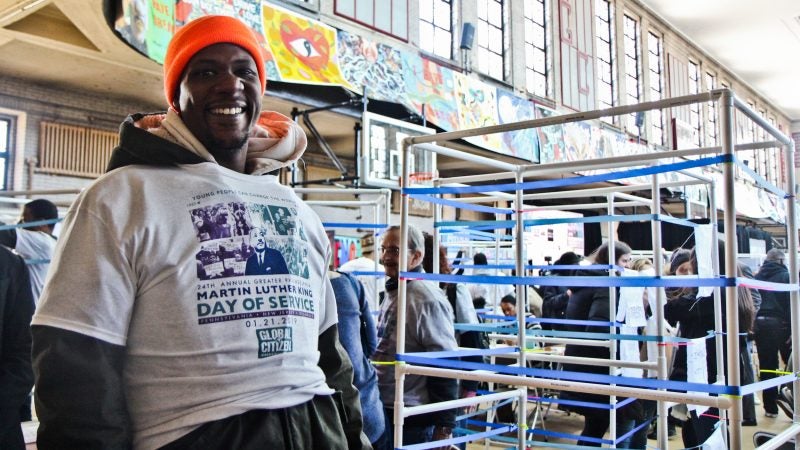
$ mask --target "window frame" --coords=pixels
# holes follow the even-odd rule
[[[642,95],[641,68],[641,34],[640,21],[629,14],[625,13],[623,16],[623,43],[625,70],[625,96],[627,105],[636,104],[641,102]],[[636,136],[640,136],[640,128],[636,126],[636,121],[637,113],[632,113],[627,115],[626,126],[627,131]],[[628,34],[628,23],[633,23],[633,36]],[[635,96],[631,94],[631,90],[629,83],[635,84]],[[633,63],[633,76],[630,72],[629,64]]]
[[[17,137],[17,117],[9,114],[4,114],[0,111],[0,122],[7,123],[7,129],[5,147],[5,151],[0,151],[0,159],[4,160],[3,169],[0,173],[0,190],[8,190],[12,172],[11,161],[12,160],[11,155],[15,153]]]
[[[704,141],[706,146],[710,147],[718,145],[719,141],[718,120],[719,122],[717,105],[716,101],[707,102],[707,110],[706,125]],[[704,71],[703,80],[704,87],[706,91],[710,91],[716,88],[718,82],[718,78],[716,74],[710,71]]]
[[[552,98],[550,81],[551,73],[551,54],[548,44],[548,33],[551,25],[549,20],[549,2],[546,0],[529,0],[523,3],[524,44],[525,66],[525,90],[530,94],[538,97],[547,98]],[[527,6],[535,3],[540,3],[542,12],[541,23],[538,23],[535,18],[528,14],[534,8]],[[536,29],[541,29],[542,40],[540,48],[534,41],[534,36],[529,36],[529,29],[533,30]],[[535,66],[536,59],[535,55],[538,50],[543,54],[544,63],[543,72],[538,71]],[[537,91],[535,78],[538,76],[544,80],[544,87],[543,91]],[[530,29],[528,25],[530,22]]]
[[[486,6],[487,18],[482,18],[480,12],[481,8],[477,7],[478,11],[476,18],[477,46],[477,67],[480,72],[488,77],[504,82],[508,79],[508,58],[506,57],[508,52],[508,31],[506,27],[508,10],[508,5],[506,0],[477,0],[478,3],[483,2]],[[487,27],[485,31],[488,45],[491,45],[492,40],[490,36],[491,31],[488,27],[492,28],[499,31],[502,37],[501,48],[501,53],[497,53],[488,47],[481,45],[482,27]],[[500,8],[500,20],[499,25],[490,23],[489,10],[490,4],[499,4]],[[500,77],[496,76],[496,72],[491,68],[495,66],[489,61],[485,61],[485,65],[489,66],[484,68],[484,61],[482,57],[485,53],[487,57],[492,55],[498,56],[501,62],[500,67]]]
[[[604,109],[616,106],[618,102],[615,93],[617,85],[616,72],[615,43],[614,10],[612,0],[595,0],[594,6],[595,14],[594,13],[595,35],[595,57],[594,57],[596,73],[596,102],[598,109]],[[608,61],[601,58],[599,50],[601,46],[608,49]],[[610,103],[601,101],[601,91],[608,91]],[[601,26],[608,31],[608,40],[604,40],[598,30]],[[603,8],[607,13],[604,18],[599,15],[599,6],[600,2],[606,4]],[[613,124],[615,117],[602,117],[601,120],[609,124]],[[604,81],[601,72],[608,77],[608,82]],[[608,68],[606,70],[601,70],[601,65]]]
[[[432,8],[432,22],[423,19],[422,10],[423,3],[418,1],[419,12],[418,21],[418,40],[420,50],[436,57],[451,61],[455,59],[455,31],[457,27],[456,6],[455,4],[456,0],[429,0]],[[436,42],[436,30],[442,30],[449,35],[449,55],[442,55],[436,52],[435,46],[429,49],[422,47],[425,41],[422,37],[421,31],[423,23],[429,24],[433,30],[432,42]],[[448,30],[438,26],[435,22],[436,18],[435,12],[437,3],[445,3],[449,4],[449,15],[450,29]]]
[[[357,0],[335,0],[334,5],[334,15],[345,18],[364,27],[380,33],[397,39],[403,42],[409,42],[409,0],[372,0],[373,4],[372,13],[373,19],[371,24],[358,19],[357,8]],[[394,33],[394,28],[391,32],[380,28],[375,25],[376,10],[375,5],[379,3],[383,4],[390,3],[389,11],[394,11],[394,3],[397,2],[405,2],[405,25],[404,36],[399,35]],[[340,10],[339,5],[345,1],[347,1],[353,4],[353,16],[348,15]],[[393,17],[390,21],[393,28],[394,22]]]
[[[694,143],[698,148],[702,147],[703,133],[703,125],[701,103],[693,103],[688,105],[690,126],[696,131],[696,137]],[[701,64],[690,59],[687,65],[687,73],[689,93],[691,95],[700,93],[701,85]],[[694,78],[692,73],[694,67]]]
[[[648,69],[649,73],[648,82],[648,100],[655,101],[664,99],[664,77],[663,42],[663,35],[653,30],[648,30]],[[647,139],[653,144],[662,146],[666,145],[666,137],[663,111],[659,109],[650,111],[650,128],[651,132]],[[654,38],[657,43],[656,53],[653,52],[651,46],[651,38]],[[657,72],[653,70],[653,60],[656,61]],[[653,84],[655,79],[657,83],[657,86]]]

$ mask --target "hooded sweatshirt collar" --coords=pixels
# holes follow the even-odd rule
[[[162,165],[166,162],[175,164],[205,162],[218,163],[213,156],[186,126],[176,111],[171,108],[164,114],[134,115],[122,125],[120,146],[114,152],[127,153],[127,156],[113,155],[108,171],[128,164],[147,164]],[[284,115],[270,111],[264,111],[251,131],[247,149],[245,173],[252,175],[262,175],[292,164],[302,156],[307,144],[307,138],[300,126]],[[145,144],[151,140],[148,136],[161,138],[169,143],[160,147],[171,149],[169,155],[156,155],[150,145],[144,145],[142,149],[138,143]],[[175,155],[175,146],[181,150],[191,153],[191,157]],[[141,136],[142,131],[146,132],[146,136]]]

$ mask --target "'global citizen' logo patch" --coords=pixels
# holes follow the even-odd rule
[[[283,353],[292,352],[292,329],[289,327],[270,327],[256,330],[259,342],[259,358],[264,358]]]

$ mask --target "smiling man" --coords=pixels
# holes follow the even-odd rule
[[[253,32],[235,18],[209,15],[181,27],[168,46],[164,65],[165,93],[169,108],[166,114],[131,116],[125,121],[107,173],[82,193],[66,215],[62,234],[33,324],[36,408],[40,422],[37,448],[124,449],[324,449],[370,448],[361,430],[361,414],[349,359],[338,342],[335,298],[326,272],[330,245],[319,218],[288,188],[280,185],[272,172],[297,160],[305,149],[306,137],[295,123],[278,113],[261,111],[266,79],[262,51]],[[264,211],[283,207],[301,230],[295,235],[281,237],[281,274],[267,271],[245,277],[245,265],[238,256],[250,241],[249,229],[230,226],[229,211],[243,211],[245,222],[260,230],[254,246],[265,248],[269,220]],[[225,226],[226,233],[205,233],[197,226],[198,212],[217,212],[216,226]],[[269,294],[289,292],[293,302],[270,301]]]

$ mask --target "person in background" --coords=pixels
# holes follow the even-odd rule
[[[37,440],[38,449],[248,449],[369,449],[371,445],[362,431],[361,408],[350,359],[339,342],[335,300],[327,272],[330,242],[318,216],[289,188],[280,184],[275,172],[301,157],[307,142],[302,128],[286,116],[261,109],[267,81],[263,49],[255,32],[235,17],[209,15],[194,20],[177,30],[167,47],[164,62],[164,94],[170,109],[164,114],[132,115],[121,126],[119,146],[112,152],[107,173],[82,192],[67,214],[49,277],[32,322],[36,409],[40,422]],[[248,275],[221,272],[215,280],[198,278],[197,257],[231,241],[198,235],[192,211],[200,207],[219,212],[236,203],[248,206],[253,224],[268,225],[269,208],[295,209],[295,221],[304,228],[299,235],[281,236],[283,260],[295,262],[286,275]],[[216,238],[237,232],[230,219]],[[255,285],[274,294],[259,296],[251,288]]]
[[[30,276],[31,289],[36,303],[41,294],[50,264],[56,245],[56,239],[53,233],[56,223],[49,223],[28,227],[5,230],[0,230],[0,244],[12,249],[26,260]],[[44,221],[54,221],[58,219],[58,210],[55,204],[46,199],[36,199],[24,205],[19,224]]]
[[[360,281],[364,289],[365,297],[372,308],[377,309],[379,305],[378,298],[383,291],[385,283],[384,268],[381,264],[377,264],[377,268],[374,260],[367,256],[363,256],[346,262],[338,267],[337,271],[344,273],[361,272],[380,272],[382,275],[354,275]]]
[[[424,272],[422,265],[425,254],[425,244],[422,232],[412,224],[407,227],[407,243],[400,242],[400,227],[390,226],[384,235],[381,248],[382,262],[386,272],[386,297],[381,306],[378,329],[378,346],[372,360],[377,364],[380,394],[386,408],[387,431],[392,437],[391,445],[394,449],[393,432],[393,407],[395,400],[395,369],[393,365],[397,351],[397,311],[399,274],[403,269],[409,272]],[[454,313],[445,295],[435,282],[411,279],[406,282],[406,295],[405,352],[453,351],[457,348],[453,323]],[[405,418],[403,429],[403,446],[440,440],[450,438],[455,422],[455,410],[444,410]],[[404,380],[404,404],[414,406],[457,399],[457,380],[413,375],[407,375]],[[406,268],[400,268],[401,245],[405,245],[408,252]]]
[[[46,199],[36,199],[25,204],[19,222],[21,224],[44,221],[53,222],[34,226],[0,230],[0,244],[12,249],[26,261],[34,303],[38,302],[39,297],[42,291],[56,243],[56,239],[53,233],[58,215],[58,210],[55,204]],[[30,393],[20,409],[20,421],[32,421],[31,400]]]
[[[454,323],[460,323],[473,325],[479,323],[469,291],[464,283],[447,283],[443,282],[438,284],[444,292],[454,312]],[[480,349],[488,348],[482,337],[482,333],[478,331],[456,331],[456,339],[460,347]],[[436,273],[433,269],[433,236],[427,233],[423,233],[425,240],[425,254],[423,262],[423,267],[426,273]],[[440,245],[438,250],[439,254],[439,266],[437,274],[451,274],[452,270],[448,260],[445,247]],[[460,397],[475,397],[478,386],[478,381],[462,380]],[[482,356],[468,356],[460,359],[464,361],[483,363]]]
[[[30,323],[35,308],[31,290],[28,271],[22,258],[13,254],[10,250],[0,247],[0,277],[4,282],[0,291],[0,449],[9,450],[24,450],[26,447],[20,423],[20,409],[27,403],[30,414],[30,402],[26,402],[35,381],[31,365],[31,342]]]
[[[679,326],[679,337],[694,339],[708,336],[708,331],[714,329],[714,319],[715,315],[713,293],[711,296],[698,298],[695,291],[683,296],[670,298],[665,305],[665,319],[673,326]],[[718,412],[716,408],[711,408],[707,413],[699,416],[694,412],[688,413],[681,428],[684,447],[693,447],[702,445],[716,428]],[[742,287],[738,287],[738,312],[740,333],[747,333],[752,330],[755,313],[749,289]],[[687,381],[687,349],[682,345],[676,349],[670,380],[679,381]],[[742,386],[752,383],[752,364],[746,347],[745,336],[741,336],[739,359]],[[706,339],[707,382],[711,384],[717,381],[716,348],[715,339]],[[726,324],[726,311],[725,290],[721,290],[722,324]],[[719,256],[721,272],[724,272],[724,250],[720,242]],[[691,255],[692,274],[697,273],[697,260],[693,249]],[[743,415],[743,425],[748,421],[746,410]],[[683,409],[676,406],[672,408],[675,415],[675,409]]]
[[[572,292],[566,309],[566,320],[576,320],[610,322],[609,287],[589,287],[577,286],[570,288]],[[584,416],[584,425],[581,436],[601,439],[608,429],[610,422],[609,410],[605,409],[580,406],[576,407],[569,408]],[[586,258],[591,264],[608,265],[612,262],[623,268],[628,268],[631,258],[631,248],[624,242],[616,241],[614,247],[615,260],[610,259],[609,243],[604,243]],[[565,350],[565,356],[584,357],[608,360],[611,356],[608,348],[567,344]],[[564,397],[573,400],[609,405],[609,396],[575,392],[564,392]],[[608,374],[608,367],[570,363],[563,363],[563,370],[599,374]],[[621,436],[631,429],[633,423],[623,417],[626,408],[622,408],[618,413],[617,435]],[[598,326],[568,325],[566,330],[576,332],[602,332],[603,328]],[[608,270],[577,270],[575,276],[608,276]],[[578,440],[577,445],[593,446],[598,447],[600,443],[584,440]]]
[[[761,290],[762,301],[756,317],[755,334],[761,381],[773,378],[777,375],[773,372],[779,369],[780,358],[788,363],[791,349],[790,297],[788,292]],[[758,280],[777,283],[790,283],[790,275],[785,262],[785,254],[777,249],[772,249],[767,252],[765,260],[754,278]],[[778,392],[776,386],[763,390],[762,398],[765,415],[770,418],[775,418],[778,414],[777,400]]]
[[[517,302],[516,297],[512,294],[506,294],[500,301],[501,310],[504,316],[517,318]],[[525,326],[526,330],[537,329],[541,329],[540,324],[536,323],[526,322]],[[509,339],[504,341],[507,345],[517,345],[519,341],[515,340]],[[531,313],[526,313],[524,317],[535,317],[535,315]],[[531,347],[530,340],[526,345],[530,348]]]
[[[543,302],[542,307],[542,318],[561,319],[565,319],[566,311],[569,298],[572,292],[567,286],[542,286],[541,289]],[[552,265],[576,265],[581,261],[581,257],[575,253],[570,251],[562,254]],[[574,272],[573,270],[557,269],[549,270],[547,275],[552,276],[569,276]],[[545,329],[560,330],[566,329],[564,325],[544,322],[541,326]]]
[[[359,281],[349,274],[337,272],[329,272],[329,274],[337,305],[339,336],[340,341],[347,352],[353,365],[353,384],[359,392],[365,432],[375,450],[389,450],[385,427],[384,409],[379,394],[377,372],[369,360],[377,346],[376,326],[370,310],[369,304],[365,297],[365,291]]]
[[[469,285],[469,290],[473,300],[479,297],[483,297],[486,301],[486,305],[490,307],[494,307],[498,305],[499,299],[508,294],[514,294],[514,285],[473,283]],[[503,276],[503,273],[495,269],[491,269],[484,267],[488,265],[488,259],[484,253],[476,253],[473,257],[473,264],[472,275],[481,276]]]

